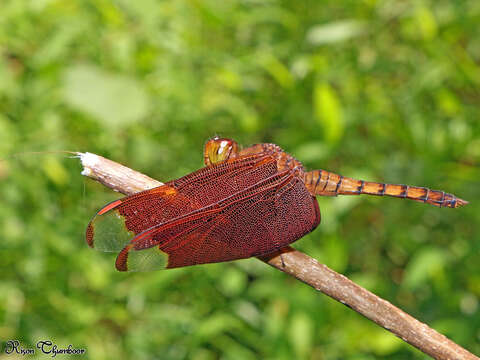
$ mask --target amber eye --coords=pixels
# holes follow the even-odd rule
[[[205,145],[205,163],[208,165],[217,164],[227,160],[233,156],[237,153],[238,146],[236,142],[230,139],[215,137],[208,141]]]

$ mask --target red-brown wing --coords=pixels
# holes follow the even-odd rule
[[[301,181],[286,171],[273,176],[235,195],[223,200],[214,206],[150,229],[134,238],[118,255],[116,265],[119,271],[143,271],[233,260],[269,253],[294,241],[314,229],[320,220],[317,201],[310,195]]]
[[[186,215],[217,202],[277,172],[274,158],[261,154],[257,155],[246,156],[232,162],[206,167],[159,187],[141,192],[115,201],[102,208],[87,226],[86,239],[90,246],[103,251],[119,251],[137,235],[154,226]]]
[[[238,158],[216,165],[206,167],[185,176],[170,183],[177,189],[177,190],[186,196],[199,208],[204,207],[222,200],[251,186],[265,179],[274,175],[278,172],[276,160],[270,155],[260,154],[256,154]]]
[[[173,217],[178,217],[183,213],[192,211],[192,206],[188,200],[173,187],[169,185],[162,185],[162,186],[141,192],[112,202],[101,209],[92,219],[87,226],[86,239],[88,245],[98,250],[105,251],[120,251],[135,235],[140,233],[154,225],[168,220]],[[157,209],[163,209],[159,212]]]

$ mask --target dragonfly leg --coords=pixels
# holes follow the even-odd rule
[[[364,181],[342,176],[325,170],[313,170],[315,171],[306,172],[304,176],[304,181],[307,188],[312,195],[325,196],[350,195],[357,195],[364,194],[382,196],[388,196],[401,198],[405,198],[433,205],[439,207],[445,207],[456,208],[466,205],[468,202],[444,191],[433,190],[423,187],[412,186],[397,184],[392,184]]]

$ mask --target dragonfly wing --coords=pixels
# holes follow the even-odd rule
[[[258,156],[248,156],[231,163],[224,163],[204,168],[156,188],[144,191],[115,201],[102,208],[90,222],[86,232],[86,239],[89,246],[101,251],[119,251],[137,235],[154,226],[185,215],[214,203],[255,183],[260,179],[270,176],[276,172],[275,160],[271,156],[260,155]]]
[[[153,227],[134,237],[129,244],[124,247],[117,257],[116,264],[116,268],[120,271],[150,271],[164,269],[168,267],[171,255],[175,256],[173,249],[180,247],[190,241],[195,241],[196,238],[203,233],[201,229],[202,225],[213,221],[215,216],[221,209],[211,209],[207,211],[202,210],[196,213],[168,223]]]
[[[315,199],[309,194],[300,180],[284,173],[274,176],[216,205],[185,217],[152,228],[137,236],[118,254],[116,268],[121,271],[144,271],[226,261],[251,257],[272,252],[296,240],[315,228],[319,220],[318,206]],[[291,205],[293,200],[309,205],[305,207]],[[299,221],[294,224],[285,220],[293,216]]]
[[[190,212],[192,208],[191,204],[171,186],[167,185],[162,186],[141,192],[115,201],[107,205],[98,212],[92,219],[88,225],[86,232],[86,240],[89,246],[101,251],[113,252],[122,250],[136,235],[157,224],[164,222],[169,218],[176,217],[185,212]]]

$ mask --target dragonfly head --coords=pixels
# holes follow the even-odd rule
[[[204,154],[204,159],[207,166],[220,163],[227,160],[232,157],[236,155],[238,151],[238,144],[234,140],[225,138],[219,138],[217,136],[207,141],[205,145]]]

